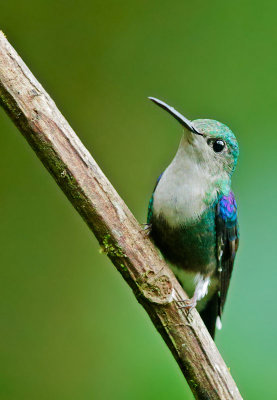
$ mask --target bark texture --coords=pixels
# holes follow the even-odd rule
[[[56,106],[54,102],[39,83],[7,40],[4,34],[0,31],[0,103],[78,212],[95,235],[104,251],[132,289],[136,297],[145,309],[177,361],[196,399],[206,399],[218,400],[241,399],[241,396],[220,354],[196,310],[187,315],[186,311],[178,309],[174,300],[181,300],[187,297],[172,272],[160,256],[132,214]]]

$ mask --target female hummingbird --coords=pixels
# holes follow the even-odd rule
[[[225,125],[217,121],[208,119],[199,119],[191,121],[165,103],[153,97],[148,98],[171,114],[184,128],[184,133],[181,139],[179,147],[174,159],[158,179],[149,203],[147,221],[152,239],[164,256],[171,264],[172,268],[183,287],[191,298],[182,302],[185,308],[190,309],[196,306],[212,337],[215,333],[215,327],[221,328],[221,318],[229,284],[239,240],[237,217],[237,206],[231,187],[231,177],[236,165],[239,152],[237,141],[232,131]]]

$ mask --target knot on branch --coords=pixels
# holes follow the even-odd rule
[[[142,294],[147,300],[153,303],[161,304],[162,305],[167,304],[171,302],[173,297],[173,288],[169,276],[164,274],[160,276],[154,273],[155,272],[151,270],[145,274],[144,279],[141,279],[141,282],[139,282],[139,286]]]

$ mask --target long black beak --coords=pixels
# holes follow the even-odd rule
[[[182,125],[192,132],[199,135],[203,136],[204,135],[195,129],[197,128],[194,127],[192,122],[186,118],[172,107],[168,105],[164,102],[153,97],[148,97],[148,98],[159,106],[164,109],[168,112]]]

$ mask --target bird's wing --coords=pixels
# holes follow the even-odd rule
[[[233,268],[235,256],[238,248],[239,240],[239,233],[237,217],[237,206],[233,192],[231,190],[228,195],[221,198],[216,207],[216,220],[217,242],[217,254],[218,266],[217,271],[220,284],[220,288],[218,294],[218,316],[221,317],[226,299],[228,289]]]
[[[155,185],[153,192],[148,205],[147,222],[148,225],[151,225],[153,213],[153,199],[155,190],[163,174],[162,172],[158,178]]]
[[[218,317],[220,318],[219,322],[221,323],[221,318],[225,302],[233,268],[234,260],[238,246],[239,238],[237,216],[237,205],[233,194],[231,191],[228,196],[223,196],[216,205],[215,212],[215,216],[217,239],[217,274],[219,281],[219,289],[208,302],[205,307],[200,313],[201,317],[210,333],[214,339],[215,329]]]

